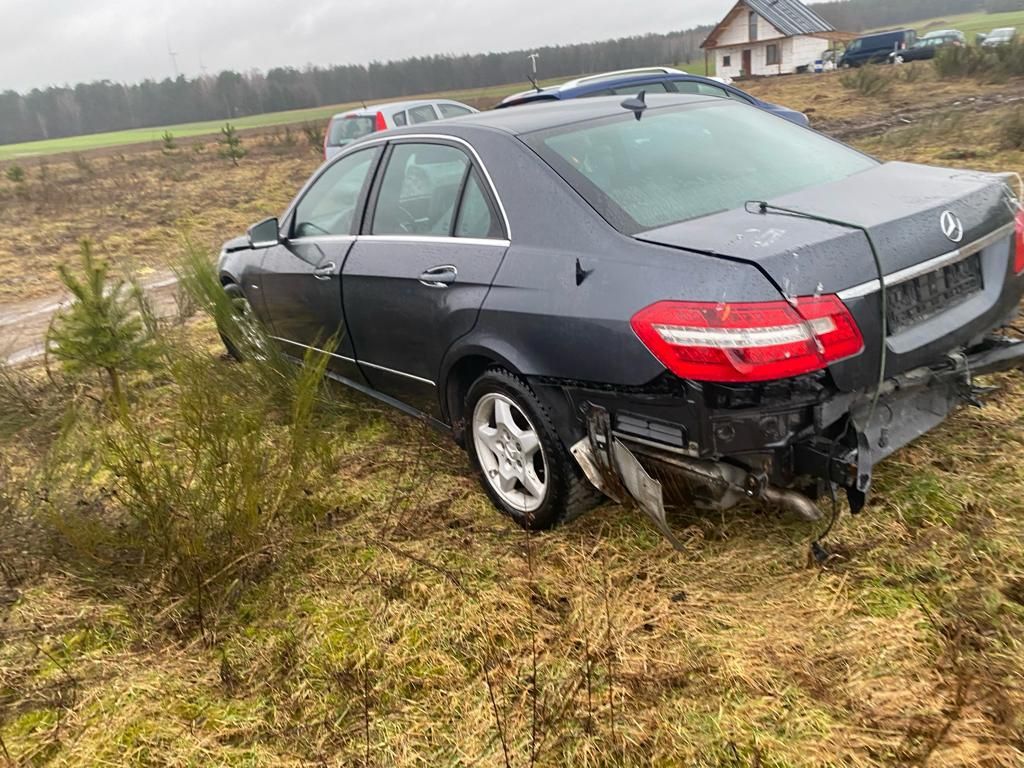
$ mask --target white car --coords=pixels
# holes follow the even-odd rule
[[[1017,39],[1017,29],[1013,27],[1007,28],[999,28],[995,29],[981,40],[981,45],[985,47],[995,47],[1012,44]]]
[[[467,105],[453,100],[434,99],[392,102],[374,105],[334,115],[329,121],[324,142],[324,158],[328,159],[339,153],[343,147],[355,140],[375,132],[392,128],[431,122],[470,114],[479,111]]]

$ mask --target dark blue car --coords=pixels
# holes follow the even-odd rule
[[[496,108],[503,108],[525,104],[585,97],[617,95],[634,96],[643,89],[647,94],[660,93],[677,93],[710,96],[731,99],[754,106],[805,127],[809,125],[809,120],[803,113],[761,100],[719,79],[694,75],[668,67],[656,67],[612,72],[579,78],[559,85],[530,90],[507,97]]]

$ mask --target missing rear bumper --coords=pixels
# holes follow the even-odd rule
[[[672,497],[693,501],[699,508],[725,510],[747,499],[786,510],[809,522],[820,520],[823,515],[815,503],[800,493],[770,485],[763,478],[728,463],[702,460],[676,455],[645,446],[640,454],[645,460],[646,466],[625,443],[611,432],[609,415],[604,409],[592,408],[588,417],[588,436],[572,446],[571,451],[590,481],[601,491],[620,503],[628,499],[635,503],[652,521],[675,548],[681,550],[682,546],[668,523],[665,502],[665,485],[669,486]],[[652,477],[653,471],[660,479]]]
[[[851,393],[822,397],[815,405],[799,404],[806,418],[792,418],[790,431],[774,432],[771,441],[745,446],[746,453],[724,453],[692,443],[662,444],[618,430],[617,412],[613,404],[597,405],[590,401],[585,407],[587,436],[572,447],[572,452],[592,483],[612,499],[635,502],[678,549],[679,544],[668,525],[665,509],[666,499],[686,499],[701,509],[726,510],[745,500],[786,510],[809,522],[823,517],[814,499],[830,486],[845,489],[854,513],[865,505],[875,464],[937,426],[963,403],[978,405],[989,390],[975,386],[974,376],[1024,367],[1024,343],[992,338],[969,354],[956,354],[931,367],[905,372],[886,381],[874,409],[870,408],[871,393]],[[715,426],[713,430],[691,429],[690,434],[717,434],[734,419],[732,434],[740,434],[749,422],[761,418],[759,409],[744,408],[735,411],[699,409],[689,414]],[[774,405],[771,415],[773,425],[790,419]],[[631,408],[628,398],[622,400],[623,409]]]

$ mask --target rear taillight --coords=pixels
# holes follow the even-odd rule
[[[383,113],[381,111],[377,111],[375,119],[375,131],[382,131],[387,130],[388,127]]]
[[[1014,273],[1018,275],[1024,272],[1024,209],[1019,209],[1015,217],[1014,259]]]
[[[847,308],[836,295],[804,297],[795,300],[754,303],[721,303],[661,301],[642,310],[630,320],[634,332],[658,360],[679,377],[696,381],[735,382],[775,380],[818,371],[837,361],[860,353],[864,347],[862,336]]]

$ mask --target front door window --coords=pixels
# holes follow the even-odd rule
[[[334,163],[313,183],[295,209],[293,236],[297,238],[330,235],[345,235],[352,234],[355,213],[378,150],[374,148],[353,153]]]

